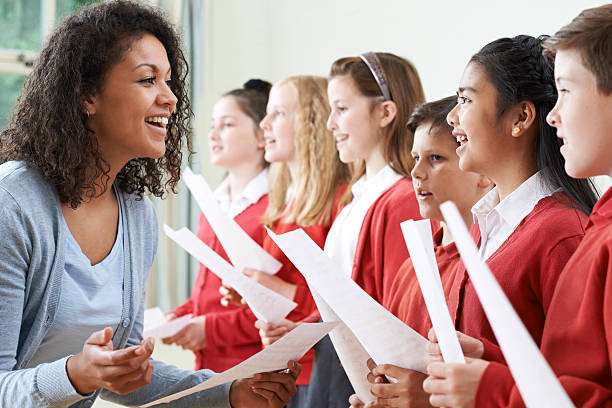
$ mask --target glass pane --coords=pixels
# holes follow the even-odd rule
[[[40,49],[41,27],[41,0],[0,0],[0,27],[2,27],[2,34],[0,37],[0,48],[24,49],[36,51]]]
[[[56,21],[59,22],[65,17],[71,14],[75,11],[81,8],[82,6],[100,1],[101,0],[56,0]]]
[[[9,123],[9,116],[23,88],[25,77],[21,75],[14,75],[4,74],[0,76],[0,129],[4,128]]]

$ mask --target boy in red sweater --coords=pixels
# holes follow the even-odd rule
[[[584,238],[566,265],[559,279],[549,307],[542,335],[541,350],[576,406],[583,407],[612,407],[612,374],[610,358],[612,350],[612,281],[607,279],[612,269],[610,258],[612,251],[612,191],[608,190],[598,201],[589,219]],[[600,175],[612,175],[612,115],[612,43],[610,35],[612,31],[612,4],[584,11],[569,24],[544,43],[546,52],[555,56],[555,80],[559,95],[556,105],[547,117],[548,124],[557,128],[558,137],[564,141],[560,151],[565,159],[565,168],[570,177],[585,178]],[[473,358],[464,366],[431,362],[428,369],[431,376],[424,384],[424,389],[432,394],[436,406],[459,407],[524,407],[523,402],[507,366],[498,357],[493,363]],[[476,340],[461,335],[462,348],[478,349]],[[483,351],[470,353],[473,357],[479,357]]]
[[[456,104],[457,99],[454,95],[440,100],[421,105],[414,110],[408,122],[408,127],[414,136],[411,154],[416,164],[411,171],[412,181],[417,197],[421,217],[440,222],[444,220],[439,208],[440,203],[450,200],[454,201],[460,210],[467,225],[473,224],[471,208],[492,186],[491,180],[476,173],[462,171],[459,167],[459,158],[455,151],[458,146],[456,139],[451,133],[452,129],[446,122],[446,116]],[[415,330],[426,337],[431,323],[411,259],[407,258],[400,267],[389,289],[381,299],[382,305]],[[370,389],[378,399],[378,403],[383,404],[392,400],[396,406],[411,406],[427,400],[428,396],[422,389],[422,383],[425,377],[422,373],[387,364],[373,368],[372,373],[376,375],[388,375],[397,379],[397,383],[377,383]],[[434,234],[435,253],[441,280],[446,294],[453,280],[454,272],[460,259],[452,237],[443,223],[441,228]],[[354,394],[350,400],[353,407],[364,406]],[[370,376],[370,380],[374,381],[375,376]]]

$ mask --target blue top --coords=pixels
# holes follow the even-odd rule
[[[119,212],[116,238],[110,253],[98,264],[92,265],[71,233],[64,218],[61,223],[65,233],[65,263],[60,300],[54,321],[27,367],[31,368],[43,363],[59,359],[65,356],[74,354],[80,350],[91,333],[111,326],[115,332],[121,320],[123,289],[123,227],[121,206]],[[118,196],[116,189],[114,194]]]
[[[215,374],[208,370],[194,372],[181,369],[153,360],[154,370],[150,384],[123,396],[104,390],[99,390],[86,397],[78,394],[68,379],[65,367],[69,355],[27,368],[56,319],[61,319],[60,300],[63,291],[67,235],[64,227],[60,201],[54,188],[34,169],[28,168],[23,162],[7,162],[0,165],[0,265],[0,407],[90,407],[97,396],[128,406],[141,405],[201,383]],[[123,255],[122,259],[123,281],[120,323],[113,337],[114,349],[140,344],[142,337],[143,316],[147,277],[153,262],[158,240],[158,229],[156,216],[150,200],[119,191],[117,195],[122,218],[123,238]],[[171,402],[173,407],[190,407],[229,408],[230,383]],[[72,352],[81,352],[82,346]]]

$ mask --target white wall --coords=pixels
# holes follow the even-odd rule
[[[574,0],[451,1],[433,0],[419,2],[396,0],[377,1],[369,0],[206,0],[207,4],[207,69],[203,108],[197,114],[200,127],[207,129],[212,105],[223,92],[238,86],[250,78],[259,77],[273,81],[292,75],[305,74],[327,75],[331,63],[338,57],[356,55],[365,51],[389,51],[410,59],[419,70],[428,100],[437,99],[454,93],[466,61],[483,45],[502,36],[552,34],[563,25],[569,23],[582,9],[606,4],[602,1]],[[218,176],[219,172],[206,166],[207,156],[201,147],[203,163],[206,173]]]

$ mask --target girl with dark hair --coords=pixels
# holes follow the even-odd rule
[[[460,81],[457,106],[448,114],[448,121],[461,145],[457,150],[461,168],[485,174],[495,182],[496,187],[473,207],[473,212],[478,224],[471,231],[479,247],[480,256],[485,260],[536,343],[541,344],[544,326],[555,287],[562,270],[584,236],[587,218],[596,200],[590,181],[573,179],[564,172],[564,160],[559,150],[561,143],[554,128],[547,124],[546,119],[557,99],[551,58],[542,55],[542,39],[523,35],[512,38],[502,38],[487,45],[471,58]],[[489,361],[504,361],[492,331],[464,267],[455,276],[448,300],[448,306],[462,340],[471,350],[465,356],[485,359],[468,361],[462,381],[468,389],[475,391],[480,376]],[[430,402],[435,406],[449,406],[450,399],[439,388],[442,366],[431,364],[430,376],[424,383],[425,392],[431,393]],[[473,406],[474,392],[464,399],[452,399],[450,406]]]
[[[52,35],[36,63],[19,100],[11,123],[0,137],[0,235],[0,310],[0,405],[26,407],[57,406],[90,406],[98,395],[125,405],[140,405],[197,384],[214,375],[209,371],[189,372],[150,359],[154,344],[152,339],[141,339],[147,275],[154,259],[159,233],[153,207],[145,192],[161,197],[167,188],[174,189],[180,177],[181,152],[184,144],[189,147],[188,121],[190,114],[185,78],[188,69],[178,39],[170,24],[155,11],[132,1],[111,1],[89,7],[68,18]],[[265,373],[260,378],[235,382],[177,400],[172,406],[201,406],[282,407],[289,401],[300,368],[292,363],[290,373]]]
[[[595,205],[588,222],[584,238],[564,268],[551,301],[542,336],[541,351],[576,407],[589,408],[609,406],[612,400],[612,375],[610,367],[612,291],[610,254],[612,250],[612,190],[608,190]],[[555,57],[555,78],[559,96],[556,104],[547,117],[548,124],[556,128],[562,142],[561,153],[565,159],[565,168],[570,176],[583,178],[601,175],[612,176],[612,138],[610,132],[612,124],[612,43],[609,38],[612,27],[612,4],[585,10],[544,43],[545,53]],[[450,381],[454,382],[457,392],[440,396],[460,401],[474,401],[470,406],[524,408],[525,404],[507,366],[495,361],[489,363],[475,360],[465,367],[471,374],[457,368],[449,370],[453,374],[437,382],[442,388]],[[464,379],[476,383],[466,387],[460,382]],[[460,404],[447,404],[442,402],[444,406],[465,406]],[[475,368],[485,365],[485,370]]]
[[[213,107],[212,125],[208,135],[210,155],[212,163],[227,170],[227,176],[213,194],[221,206],[258,244],[262,245],[265,231],[261,219],[268,203],[268,178],[267,163],[264,159],[264,146],[263,131],[259,126],[260,121],[264,118],[271,84],[260,80],[250,80],[240,89],[232,90],[219,99]],[[256,318],[248,308],[230,305],[226,307],[222,305],[219,290],[222,280],[201,264],[190,298],[166,317],[168,321],[186,314],[192,314],[192,318],[185,328],[171,337],[162,340],[167,344],[174,344],[193,351],[196,357],[196,369],[207,368],[216,371],[225,371],[261,350],[261,341],[257,330],[254,326]],[[218,238],[203,213],[200,218],[198,236],[201,240],[227,260],[229,260]]]

